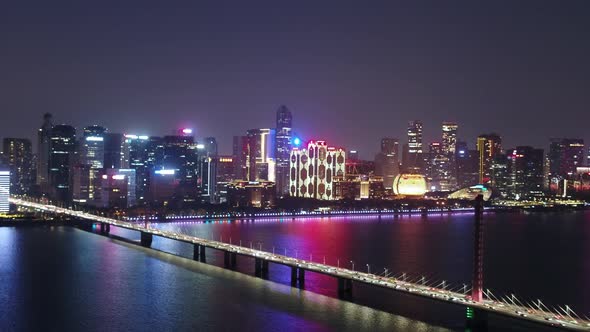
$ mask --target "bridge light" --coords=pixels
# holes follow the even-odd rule
[[[474,315],[474,311],[473,308],[469,307],[467,307],[466,310],[466,315],[467,319],[473,319]]]

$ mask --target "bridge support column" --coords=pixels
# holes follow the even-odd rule
[[[351,297],[352,295],[352,280],[350,279],[342,278],[338,278],[338,296],[343,299],[347,299]]]
[[[261,276],[262,268],[262,260],[259,258],[255,258],[255,275],[256,277],[260,277]]]
[[[231,253],[230,254],[230,264],[231,268],[236,268],[237,264],[237,253],[233,252]]]
[[[298,284],[299,288],[303,288],[304,287],[305,279],[305,270],[302,268],[298,268]]]
[[[206,253],[205,246],[201,245],[200,244],[199,253],[199,261],[205,263],[206,263]]]
[[[466,307],[466,327],[472,331],[487,331],[488,324],[487,323],[487,312],[482,310],[470,307]]]
[[[268,260],[262,260],[261,265],[261,277],[265,279],[268,279],[269,269],[269,264]]]
[[[224,251],[224,264],[225,268],[230,268],[231,266],[231,261],[230,263],[231,257],[231,253],[228,251]]]
[[[196,244],[194,244],[193,247],[193,260],[198,261],[199,261],[200,247],[200,245]]]
[[[484,256],[483,252],[484,248],[484,224],[482,216],[483,216],[483,195],[478,195],[475,201],[475,216],[474,239],[474,250],[473,269],[472,294],[472,300],[476,302],[481,302],[483,299],[483,260]]]
[[[298,268],[296,267],[291,267],[291,284],[293,287],[297,285],[297,272]]]
[[[151,247],[153,236],[151,233],[141,232],[141,239],[140,241],[142,246],[147,247]]]
[[[110,224],[104,223],[100,223],[100,232],[103,234],[109,234],[110,232]]]

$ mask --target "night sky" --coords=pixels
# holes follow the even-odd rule
[[[372,158],[383,136],[399,137],[404,143],[407,120],[423,120],[426,142],[439,139],[442,120],[457,121],[461,127],[459,137],[472,145],[477,134],[494,131],[502,135],[506,146],[529,145],[546,148],[549,137],[569,136],[590,139],[590,1],[494,1],[484,6],[480,1],[232,1],[142,1],[4,1],[0,6],[0,137],[34,137],[44,112],[52,112],[56,123],[70,123],[79,129],[88,124],[103,124],[113,132],[155,135],[170,134],[183,125],[194,128],[197,136],[217,136],[221,153],[230,153],[232,136],[243,134],[248,129],[274,126],[275,110],[283,103],[293,112],[295,130],[305,139],[326,139],[333,145],[360,150],[362,158]]]

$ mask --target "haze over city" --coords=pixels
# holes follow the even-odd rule
[[[0,14],[2,45],[0,109],[4,110],[0,130],[5,137],[33,137],[44,112],[53,112],[56,123],[70,123],[79,129],[90,124],[105,125],[110,131],[154,135],[172,134],[180,127],[193,127],[197,137],[216,136],[222,153],[231,153],[231,137],[251,128],[272,127],[275,110],[284,103],[294,114],[294,130],[304,138],[322,138],[349,149],[358,149],[363,158],[371,158],[378,151],[380,137],[396,137],[403,141],[408,120],[423,120],[425,142],[440,140],[440,122],[449,120],[459,123],[459,137],[473,146],[477,134],[498,131],[506,146],[525,145],[547,148],[547,137],[579,137],[587,139],[590,70],[589,5],[587,1],[551,2],[534,1],[448,4],[435,1],[404,3],[378,0],[365,5],[342,2],[200,2],[169,6],[157,1],[125,2],[73,3],[40,2],[33,6],[17,2],[3,4]]]
[[[63,1],[3,2],[0,11],[0,331],[292,331],[517,332],[590,331],[590,129],[590,1],[348,1]]]

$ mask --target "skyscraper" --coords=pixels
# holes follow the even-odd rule
[[[466,142],[457,142],[455,158],[456,164],[457,183],[459,188],[464,188],[472,186],[479,182],[479,155],[477,150],[470,150]]]
[[[501,146],[501,139],[499,135],[494,133],[490,134],[486,134],[478,136],[477,141],[477,148],[479,155],[479,183],[486,183],[490,181],[492,177],[492,172],[491,172],[494,159],[496,156],[502,153]]]
[[[441,182],[444,181],[443,176],[444,164],[447,160],[445,156],[442,152],[442,146],[440,142],[431,142],[429,145],[429,149],[427,154],[425,172],[428,188],[433,191],[441,191]]]
[[[510,179],[508,189],[509,197],[517,199],[521,198],[534,196],[542,194],[543,188],[543,150],[533,148],[529,146],[519,146],[514,149],[508,150],[506,154],[508,161],[508,172]]]
[[[296,197],[302,197],[313,198],[323,200],[331,200],[336,199],[334,188],[334,183],[336,179],[343,179],[345,176],[346,153],[343,149],[339,148],[328,147],[325,141],[312,141],[308,143],[307,149],[302,149],[294,148],[291,153],[290,162],[290,195]]]
[[[150,175],[156,166],[162,168],[162,162],[164,154],[164,150],[163,141],[161,137],[141,135],[136,135],[126,134],[124,139],[121,166],[124,169],[134,169],[136,172],[136,198],[138,203],[143,203],[147,201],[149,197]]]
[[[20,195],[30,193],[32,187],[34,183],[34,170],[32,150],[31,141],[27,139],[11,138],[5,138],[3,142],[3,152],[11,173],[11,192]]]
[[[10,172],[8,169],[0,168],[0,214],[9,212],[9,206],[10,186]]]
[[[419,173],[423,171],[423,135],[422,137],[423,126],[422,122],[418,121],[410,121],[408,125],[407,133],[408,139],[407,151],[404,151],[403,161],[403,165],[406,172],[415,173]]]
[[[175,176],[179,183],[179,190],[181,194],[183,202],[191,202],[196,201],[200,191],[199,184],[199,171],[201,167],[199,157],[199,148],[204,148],[204,145],[195,143],[193,136],[189,136],[193,131],[189,132],[184,128],[185,134],[169,136],[164,136],[162,143],[163,145],[163,158],[161,161],[155,160],[155,167],[161,169],[175,170]],[[151,175],[156,173],[150,172]]]
[[[249,153],[248,150],[248,136],[233,136],[233,148],[232,161],[234,169],[234,180],[247,180],[248,178],[249,161],[248,158]]]
[[[70,167],[73,165],[76,141],[75,143],[75,128],[69,125],[62,124],[53,126],[50,137],[49,175],[49,182],[51,186],[50,196],[54,199],[64,202],[69,202],[71,198],[70,177]]]
[[[442,153],[446,155],[454,155],[456,150],[457,138],[458,125],[456,123],[448,122],[443,122],[442,127]]]
[[[442,176],[441,183],[441,190],[453,190],[457,189],[457,178],[455,161],[457,141],[457,136],[458,126],[456,123],[448,122],[443,122],[442,127],[442,140],[441,149],[442,157],[440,161],[440,166],[443,168],[439,171]]]
[[[95,191],[95,186],[99,184],[99,180],[97,176],[99,172],[104,166],[105,147],[104,136],[107,130],[103,126],[93,125],[84,128],[82,136],[78,145],[78,160],[80,165],[89,166],[87,198],[83,197],[77,197],[76,199],[88,200],[91,201],[94,199]],[[77,169],[77,171],[86,171],[87,168],[82,167]],[[73,188],[73,192],[78,192],[77,188]],[[86,175],[81,175],[83,179]]]
[[[199,182],[201,189],[202,201],[208,203],[215,203],[217,198],[216,192],[217,186],[217,160],[218,148],[216,140],[214,137],[205,137],[202,146],[204,148],[198,150],[200,161],[200,170],[199,174],[200,178]]]
[[[274,145],[275,141],[275,129],[252,129],[247,131],[248,153],[247,158],[247,165],[248,169],[247,173],[248,177],[247,180],[252,181],[264,180],[273,182],[276,180],[275,165],[275,149]]]
[[[547,157],[549,164],[549,176],[552,178],[561,179],[566,178],[576,173],[576,167],[582,166],[584,162],[584,139],[564,138],[552,138],[550,141],[549,152]]]
[[[292,146],[292,115],[290,111],[286,106],[282,105],[276,112],[276,131],[275,142],[276,174],[275,178],[277,194],[279,197],[288,195],[289,191],[289,159]]]
[[[121,163],[123,159],[123,150],[124,138],[123,134],[115,133],[104,133],[104,169],[117,169],[121,168]]]
[[[36,182],[40,187],[41,191],[45,193],[50,190],[49,167],[51,135],[51,131],[53,127],[52,116],[50,113],[45,113],[43,117],[43,123],[41,127],[38,131],[38,135],[37,172]]]
[[[104,167],[104,136],[107,130],[104,127],[93,125],[84,128],[82,136],[80,141],[79,148],[80,149],[78,158],[79,158],[81,164],[91,166],[92,169],[99,169]]]
[[[383,184],[386,189],[392,189],[394,179],[399,173],[399,144],[398,139],[392,138],[383,138],[381,141],[381,151],[375,156],[375,175],[383,177]]]

